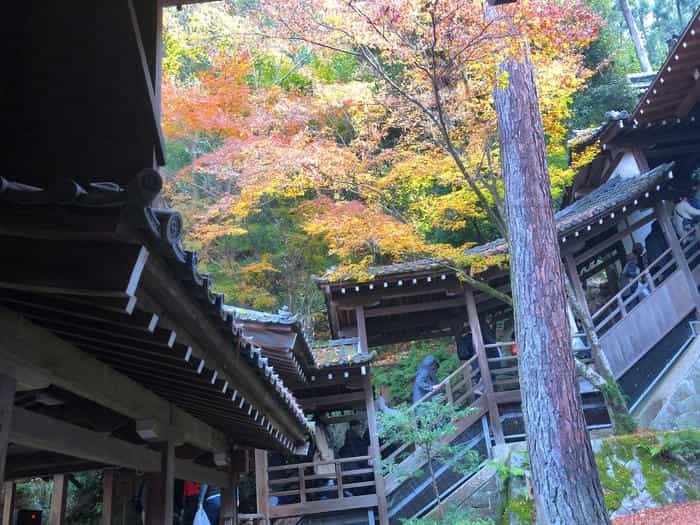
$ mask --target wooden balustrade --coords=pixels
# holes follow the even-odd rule
[[[373,468],[370,463],[372,459],[369,455],[355,457],[275,466],[267,468],[270,501],[269,514],[272,518],[290,517],[317,512],[330,512],[334,510],[345,510],[371,508],[377,505],[376,486]],[[318,467],[331,466],[326,472],[317,475]]]
[[[673,256],[671,248],[668,248],[645,268],[641,273],[604,304],[591,316],[599,338],[629,314],[644,298],[640,294],[633,292],[640,285],[647,288],[650,293],[660,286],[678,267],[677,262]]]
[[[370,488],[373,494],[375,485],[374,476],[374,469],[368,464],[372,457],[368,455],[355,457],[268,467],[268,484],[270,488],[269,497],[283,498],[279,505],[301,503],[326,499],[340,499],[352,497],[353,489]],[[324,474],[316,474],[318,467],[330,465],[334,467]],[[368,465],[361,468],[354,468],[357,463]],[[349,469],[343,469],[343,465],[349,465],[353,467]]]

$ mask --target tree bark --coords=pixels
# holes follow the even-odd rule
[[[529,52],[524,44],[500,65],[510,80],[504,88],[495,87],[494,94],[498,122],[510,242],[512,292],[516,322],[516,339],[520,350],[520,378],[528,447],[532,471],[538,524],[595,525],[609,523],[604,504],[603,495],[584,418],[566,314],[566,301],[546,158],[544,134]]]
[[[619,4],[629,32],[634,45],[636,54],[642,70],[644,72],[649,72],[653,71],[649,58],[644,39],[639,31],[632,12],[628,2],[628,0],[619,0]]]

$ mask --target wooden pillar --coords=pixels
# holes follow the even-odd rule
[[[674,258],[687,283],[692,298],[695,304],[696,312],[700,317],[700,294],[692,271],[689,266],[671,220],[671,209],[672,203],[665,201],[661,201],[655,207],[655,212],[665,238],[672,252]]]
[[[219,524],[217,525],[238,525],[237,497],[238,473],[232,472],[232,478],[231,487],[221,488],[221,508]]]
[[[115,479],[115,474],[114,470],[103,470],[102,481],[102,489],[103,493],[102,502],[102,516],[101,525],[113,525],[114,501]]]
[[[256,493],[257,505],[257,513],[264,515],[264,524],[267,525],[269,522],[269,494],[268,471],[268,462],[267,451],[258,449],[256,449],[255,454]]]
[[[480,369],[485,392],[484,391],[489,410],[489,417],[496,444],[504,444],[505,440],[499,415],[498,406],[493,397],[494,392],[491,375],[479,321],[477,309],[472,289],[467,285],[465,288],[465,297],[468,317],[472,336],[472,340]]]
[[[146,525],[171,525],[173,521],[174,503],[174,466],[175,460],[174,449],[174,441],[170,440],[163,443],[161,465],[161,472],[147,474],[146,512]]]
[[[67,475],[63,474],[58,474],[53,476],[53,480],[51,498],[51,503],[48,525],[64,525],[65,521],[65,516],[67,493]]]
[[[590,317],[590,312],[581,280],[578,274],[576,263],[573,254],[569,253],[564,258],[565,267],[573,288],[577,300],[581,306],[585,314]]]
[[[356,318],[357,326],[357,333],[360,345],[360,349],[362,353],[368,353],[368,340],[366,328],[366,321],[364,313],[364,306],[360,305],[355,307]]]
[[[5,482],[3,486],[3,499],[2,514],[0,522],[0,525],[12,525],[12,519],[14,510],[15,502],[16,488],[14,482]]]
[[[378,433],[377,420],[372,386],[371,381],[371,372],[364,377],[364,387],[366,410],[368,425],[368,430],[373,463],[377,497],[378,501],[378,512],[380,525],[389,525],[386,495],[385,481],[381,471],[381,454]]]
[[[7,450],[9,439],[12,413],[16,388],[16,381],[14,377],[0,374],[0,482],[3,482],[5,478],[5,469]]]

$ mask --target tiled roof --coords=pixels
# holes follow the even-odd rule
[[[73,235],[83,234],[94,237],[105,234],[112,243],[132,244],[119,238],[112,238],[111,228],[123,223],[139,233],[138,238],[148,249],[151,258],[157,258],[168,270],[167,275],[174,285],[181,287],[192,301],[202,319],[208,319],[230,344],[230,348],[242,356],[247,367],[246,373],[257,375],[276,399],[278,410],[288,411],[305,430],[309,430],[308,421],[293,395],[256,346],[244,339],[232,313],[225,307],[223,294],[211,292],[212,281],[209,275],[199,273],[197,253],[183,248],[181,241],[183,234],[183,220],[177,211],[153,208],[151,204],[162,187],[162,177],[154,170],[146,169],[139,174],[127,189],[111,183],[93,183],[84,188],[70,180],[51,188],[39,188],[25,185],[0,178],[0,202],[9,206],[18,214],[31,210],[37,221],[61,234],[68,232]],[[233,405],[229,391],[234,391],[234,386],[217,377],[218,372],[212,369],[213,385],[218,388],[217,380],[224,385],[217,390],[220,397],[228,397],[228,404]],[[202,359],[198,373],[202,374],[207,367]],[[171,304],[167,306],[179,312],[179,304]],[[257,400],[249,399],[248,405]],[[186,362],[191,360],[188,352]]]
[[[343,367],[359,365],[373,361],[376,356],[376,352],[364,353],[361,352],[358,338],[349,338],[328,341],[325,345],[314,347],[312,351],[316,360],[316,369],[336,367]]]
[[[672,164],[667,162],[643,174],[628,178],[616,177],[609,180],[584,197],[555,214],[555,219],[559,236],[562,237],[572,233],[577,229],[596,220],[602,215],[609,213],[663,182],[666,173],[670,170]],[[464,255],[481,255],[485,256],[505,253],[507,249],[506,243],[502,238],[468,250]]]
[[[450,260],[434,258],[421,258],[416,260],[380,266],[372,266],[367,269],[368,278],[362,281],[371,281],[378,278],[389,276],[395,276],[403,274],[409,275],[445,272],[455,272],[455,265]],[[323,276],[317,278],[317,282],[324,284],[332,283],[335,286],[340,286],[345,282],[350,283],[354,283],[359,280],[350,277],[337,279],[337,276],[331,278],[334,274],[334,268],[330,268]]]
[[[290,325],[300,323],[302,317],[292,314],[286,306],[279,309],[277,314],[228,305],[224,305],[224,309],[229,312],[237,319],[241,321],[250,321],[268,324],[283,324]]]

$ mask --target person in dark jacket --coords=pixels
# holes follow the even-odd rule
[[[413,387],[412,396],[413,403],[417,402],[428,393],[432,392],[435,386],[439,383],[437,375],[439,364],[435,357],[431,355],[427,355],[418,369]]]

